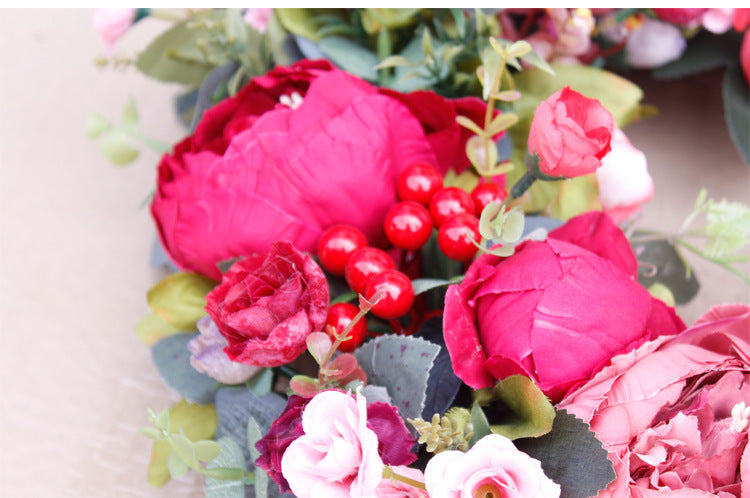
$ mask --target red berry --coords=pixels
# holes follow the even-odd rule
[[[435,193],[429,205],[429,211],[435,226],[439,228],[446,219],[454,214],[465,213],[474,213],[474,203],[468,193],[461,189],[456,187],[447,187],[441,189]]]
[[[475,215],[480,218],[482,210],[491,202],[502,203],[503,201],[508,195],[507,191],[500,185],[493,183],[486,183],[478,185],[472,192],[471,197],[475,206]]]
[[[404,274],[396,270],[387,270],[372,277],[369,282],[365,292],[365,296],[369,301],[374,298],[378,290],[383,292],[382,296],[372,308],[371,312],[378,317],[386,319],[395,319],[407,313],[412,307],[414,300],[414,292],[412,284],[408,277]]]
[[[345,279],[350,288],[357,294],[363,294],[369,280],[372,276],[380,273],[386,270],[394,269],[395,265],[393,261],[386,252],[380,249],[372,247],[365,247],[356,250],[349,258],[345,267]]]
[[[429,239],[431,235],[433,226],[431,218],[427,209],[419,203],[412,201],[405,201],[396,204],[390,208],[385,218],[384,225],[384,229],[387,237],[392,244],[400,249],[411,250],[416,250],[421,248]]]
[[[468,261],[472,259],[478,250],[476,246],[471,243],[471,237],[478,243],[481,239],[479,228],[479,219],[473,215],[466,213],[459,213],[448,218],[439,229],[437,239],[438,245],[443,253],[449,258],[458,261]],[[467,234],[467,228],[471,236]]]
[[[318,257],[323,268],[334,275],[343,276],[346,263],[351,254],[356,250],[367,246],[367,240],[363,233],[355,227],[347,225],[334,225],[327,229],[320,237],[317,250]]]
[[[402,170],[397,179],[397,190],[398,198],[403,201],[414,201],[426,206],[428,205],[434,193],[438,191],[443,185],[443,177],[439,171],[434,167],[426,163],[422,163],[418,162],[411,165]]]
[[[331,306],[328,311],[325,330],[328,331],[328,326],[333,327],[336,331],[340,335],[352,321],[359,311],[358,307],[349,303],[338,303]],[[342,342],[338,349],[344,352],[353,352],[364,340],[367,333],[367,326],[364,318],[361,318],[352,328],[348,334],[351,338]],[[332,341],[337,339],[329,333]]]

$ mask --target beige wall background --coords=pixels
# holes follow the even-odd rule
[[[172,100],[179,88],[146,79],[133,70],[96,69],[91,61],[104,50],[90,23],[91,10],[0,10],[4,32],[0,38],[0,201],[0,485],[2,496],[152,497],[201,496],[200,482],[191,477],[156,490],[145,483],[151,443],[136,431],[147,423],[147,408],[161,409],[178,400],[162,383],[151,362],[149,350],[137,340],[132,327],[147,310],[145,293],[162,275],[147,265],[153,232],[147,208],[138,207],[153,187],[158,155],[145,151],[135,164],[119,170],[110,166],[83,133],[85,118],[94,111],[116,120],[131,95],[137,104],[145,133],[172,144],[185,134],[172,112]],[[674,83],[655,83],[642,76],[634,78],[646,91],[646,102],[659,106],[662,114],[627,129],[631,142],[646,153],[657,194],[646,210],[642,226],[676,228],[690,210],[701,185],[714,197],[750,203],[750,172],[733,148],[723,123],[718,72]],[[718,268],[691,258],[703,286],[698,299],[678,311],[690,323],[713,304],[729,301],[750,302],[750,293],[740,280]],[[165,27],[158,21],[147,20],[135,26],[119,44],[117,54],[132,55]]]

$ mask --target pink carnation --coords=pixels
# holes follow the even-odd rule
[[[315,396],[306,406],[302,415],[303,434],[291,443],[284,453],[281,462],[282,472],[294,494],[300,498],[324,496],[332,498],[373,496],[375,488],[381,483],[383,464],[378,454],[378,438],[374,431],[367,427],[367,412],[365,398],[358,392],[356,396],[338,391],[323,391]]]
[[[430,498],[470,498],[482,496],[537,498],[555,498],[560,496],[561,488],[545,475],[539,461],[516,449],[511,440],[496,434],[491,434],[481,438],[467,453],[453,450],[440,452],[430,459],[425,470],[425,482]]]

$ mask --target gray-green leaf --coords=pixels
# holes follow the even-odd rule
[[[222,437],[216,441],[222,449],[217,457],[206,465],[206,469],[212,469],[222,468],[227,469],[246,469],[246,463],[240,447],[235,441],[228,437]],[[245,498],[245,485],[241,480],[219,479],[210,477],[206,477],[205,482],[205,488],[206,498]],[[234,474],[236,472],[226,472],[227,476]]]

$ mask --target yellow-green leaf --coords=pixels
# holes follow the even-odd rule
[[[273,10],[284,28],[294,34],[302,36],[316,42],[320,40],[317,33],[319,27],[318,23],[313,19],[315,15],[311,9],[299,8],[280,8]]]
[[[218,420],[214,405],[204,405],[190,404],[183,400],[169,409],[171,429],[172,433],[178,433],[182,429],[186,437],[192,441],[206,440],[214,437],[218,424]],[[159,441],[154,444],[148,471],[148,482],[153,486],[162,487],[169,479],[168,459],[171,449],[167,441]]]
[[[137,323],[135,328],[138,338],[145,344],[149,346],[168,336],[183,332],[167,322],[158,315],[154,313],[150,313],[144,317]]]
[[[506,404],[517,417],[518,422],[491,426],[492,432],[513,439],[525,437],[537,437],[549,433],[552,429],[556,413],[554,408],[549,400],[530,378],[522,375],[513,375],[500,381],[493,389],[496,396]]]
[[[648,288],[649,292],[654,298],[659,299],[668,305],[674,307],[675,305],[675,299],[670,289],[662,283],[657,282],[653,284]]]
[[[153,311],[169,324],[182,331],[194,330],[195,324],[205,313],[205,296],[215,287],[216,282],[204,276],[194,273],[175,273],[167,277],[150,289],[147,295],[148,302]]]

